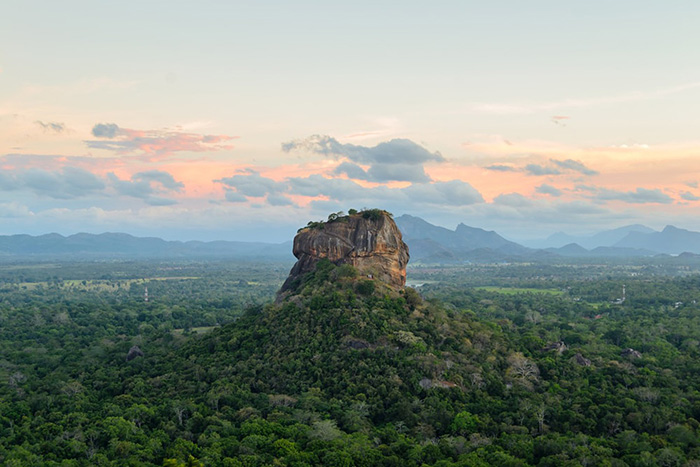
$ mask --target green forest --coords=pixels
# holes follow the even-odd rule
[[[214,261],[27,263],[0,263],[0,464],[10,466],[209,466],[491,466],[700,466],[700,276],[696,269],[661,261],[644,263],[496,264],[415,267],[408,270],[409,286],[398,293],[360,275],[354,268],[321,261],[285,300],[275,304],[275,295],[292,264]]]

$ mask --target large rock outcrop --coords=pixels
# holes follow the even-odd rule
[[[299,231],[294,240],[293,253],[298,260],[291,270],[289,276],[279,292],[282,293],[290,289],[298,278],[314,270],[317,262],[325,258],[337,265],[350,264],[366,276],[382,282],[395,289],[403,288],[406,280],[406,268],[409,258],[408,246],[403,242],[401,233],[389,213],[379,210],[372,210],[340,217],[321,223],[313,223]]]

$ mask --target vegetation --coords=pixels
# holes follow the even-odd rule
[[[298,232],[305,229],[323,229],[326,224],[340,221],[341,222],[346,222],[351,217],[358,216],[375,221],[379,220],[384,215],[392,216],[392,214],[387,211],[379,209],[368,209],[366,208],[359,212],[355,209],[349,209],[346,216],[343,211],[336,212],[329,215],[326,221],[309,221],[305,227],[299,229]]]
[[[449,269],[420,268],[408,274],[427,285],[397,293],[361,276],[349,264],[337,267],[322,260],[314,273],[306,276],[283,304],[269,304],[290,266],[231,263],[97,263],[0,265],[0,465],[438,465],[541,465],[696,465],[700,457],[700,312],[700,276],[616,266],[473,265]],[[145,355],[126,362],[126,353],[136,344]]]

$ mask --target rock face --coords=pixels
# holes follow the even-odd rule
[[[388,212],[376,210],[341,217],[325,223],[316,223],[299,231],[294,240],[293,253],[298,260],[291,270],[288,278],[279,292],[284,292],[290,288],[296,279],[314,270],[317,262],[324,258],[337,265],[350,264],[368,277],[385,283],[395,289],[403,288],[406,280],[406,266],[409,259],[408,246],[403,242],[401,233]]]

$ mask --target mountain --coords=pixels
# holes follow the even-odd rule
[[[667,254],[679,254],[685,252],[700,253],[700,232],[696,232],[668,225],[660,232],[653,232],[649,233],[639,232],[630,232],[613,246],[620,247],[644,249]]]
[[[555,233],[543,240],[535,240],[527,242],[527,245],[534,248],[559,248],[574,243],[588,250],[600,247],[609,247],[614,245],[619,242],[631,232],[648,233],[656,232],[652,229],[640,224],[634,224],[613,229],[602,231],[590,236],[574,236],[561,232]]]
[[[614,229],[603,231],[596,234],[583,241],[581,245],[587,248],[592,249],[598,247],[608,247],[613,246],[625,237],[631,233],[639,233],[646,234],[656,232],[652,229],[640,224],[634,224]]]
[[[110,233],[96,234],[80,233],[66,237],[53,233],[39,236],[21,235],[0,236],[0,258],[28,257],[33,258],[59,257],[82,258],[118,257],[133,258],[137,257],[150,258],[222,257],[241,258],[258,258],[287,260],[291,259],[291,242],[276,244],[249,242],[217,241],[210,242],[190,241],[186,242],[170,241],[152,237],[136,237],[123,233]]]
[[[641,257],[653,256],[657,253],[650,250],[626,247],[607,247],[601,246],[588,250],[584,248],[576,243],[572,243],[559,248],[547,248],[545,251],[564,257],[579,257],[602,258],[618,258]]]
[[[548,248],[545,250],[562,256],[573,257],[581,257],[589,255],[589,251],[576,243],[571,243],[566,245],[559,248]]]
[[[622,258],[654,256],[659,253],[669,253],[676,254],[684,251],[700,253],[700,233],[692,232],[669,226],[662,232],[657,232],[643,225],[635,224],[600,232],[589,237],[573,237],[561,232],[554,234],[547,239],[546,243],[561,244],[556,247],[551,246],[541,249],[531,249],[506,239],[495,232],[473,227],[460,223],[454,231],[431,224],[420,218],[408,215],[403,215],[395,219],[396,223],[402,232],[404,240],[408,245],[414,261],[435,262],[451,262],[472,261],[483,262],[523,260],[534,261],[549,261],[556,257],[601,258]]]
[[[405,214],[395,219],[396,223],[403,234],[404,241],[409,245],[411,256],[414,260],[439,261],[490,260],[501,260],[516,256],[526,256],[532,254],[533,250],[506,239],[495,232],[473,227],[460,223],[454,231],[441,227],[433,225],[420,218]]]

